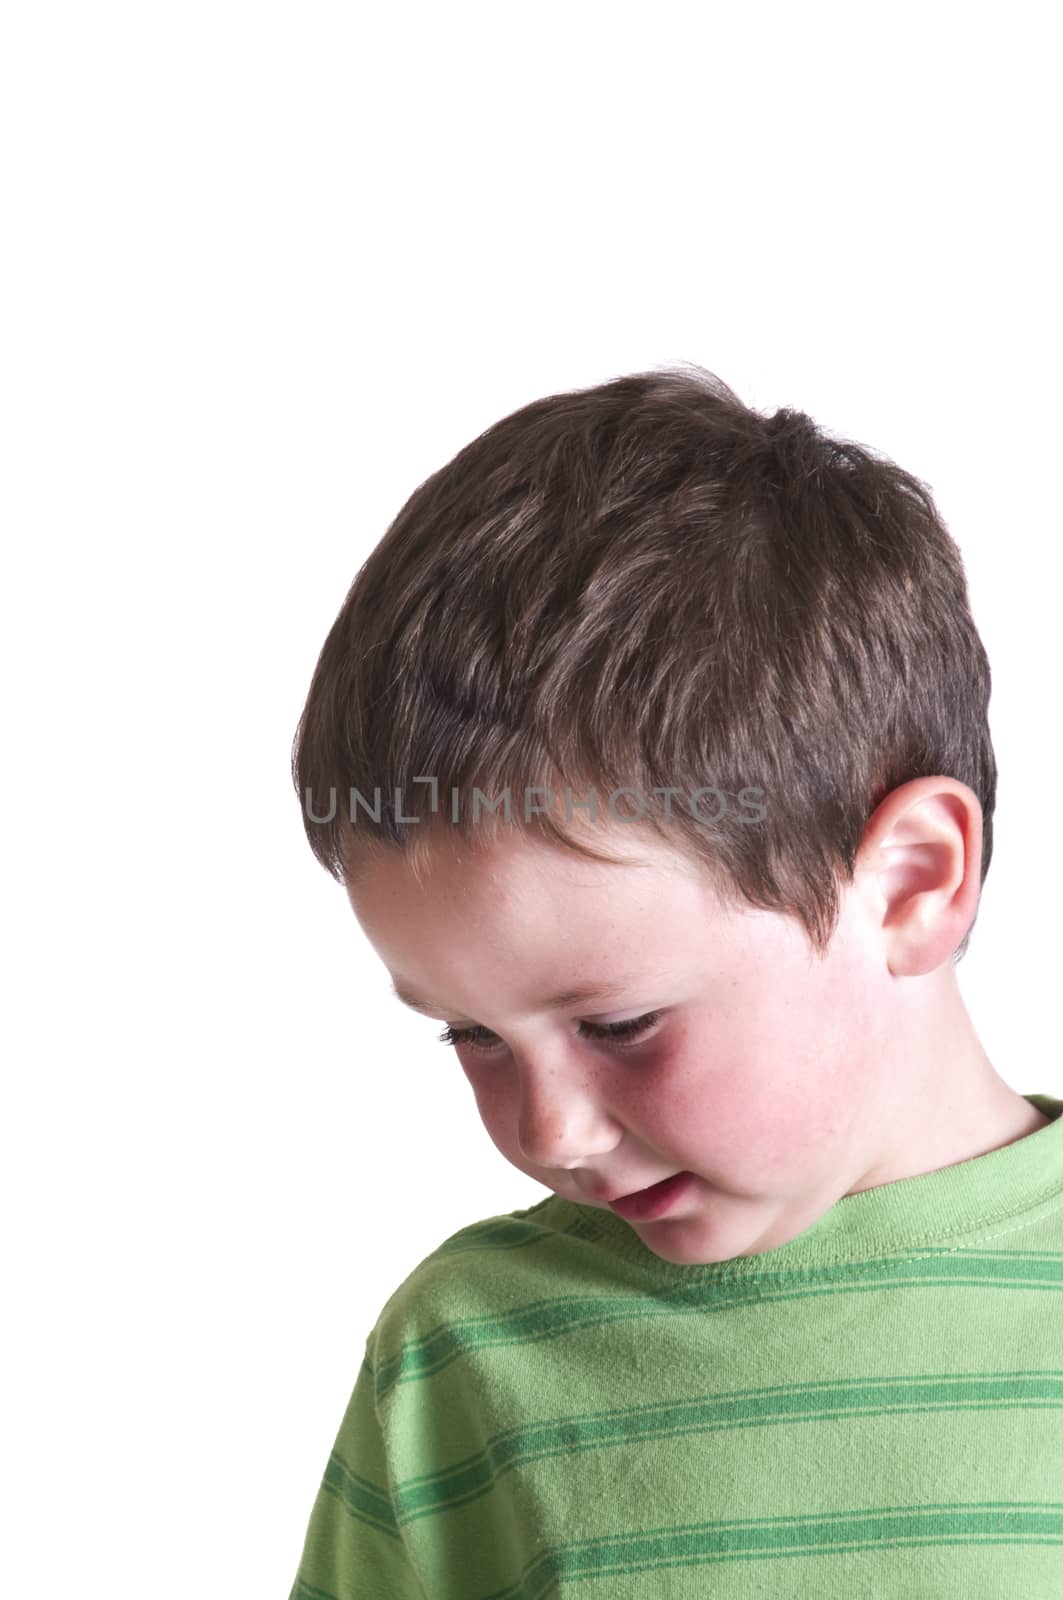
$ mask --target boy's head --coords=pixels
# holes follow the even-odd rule
[[[292,758],[311,848],[347,889],[361,924],[394,978],[448,1023],[480,1028],[457,1048],[491,1138],[513,1163],[569,1198],[594,1205],[688,1169],[698,1182],[664,1220],[634,1224],[658,1254],[692,1262],[771,1248],[801,1231],[841,1195],[904,1176],[914,1141],[926,1160],[953,1149],[949,1130],[910,1127],[911,1102],[943,1108],[962,1084],[974,1140],[1017,1110],[978,1047],[957,991],[953,964],[965,951],[991,855],[996,772],[988,725],[989,665],[970,614],[962,561],[924,486],[885,458],[826,435],[799,412],[760,417],[709,373],[680,367],[539,400],[489,428],[413,494],[358,574],[318,659]],[[552,992],[607,978],[621,985],[616,997],[546,1008]],[[587,1031],[657,1008],[662,1018],[629,1043]]]

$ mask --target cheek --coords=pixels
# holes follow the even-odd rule
[[[459,1059],[462,1070],[472,1090],[480,1119],[495,1143],[508,1148],[515,1139],[517,1111],[511,1077],[498,1065],[493,1066],[490,1061],[479,1061],[471,1054],[466,1060]]]
[[[744,1178],[784,1174],[818,1151],[839,1131],[841,1091],[815,1050],[790,1037],[787,1049],[762,1030],[710,1046],[690,1040],[649,1065],[628,1103],[632,1123],[646,1140],[709,1176]]]
[[[491,1142],[502,1156],[514,1167],[540,1182],[544,1181],[538,1168],[528,1160],[520,1148],[518,1132],[519,1112],[519,1091],[512,1073],[491,1063],[477,1064],[474,1057],[471,1064],[462,1063],[463,1071],[472,1089],[480,1121]]]

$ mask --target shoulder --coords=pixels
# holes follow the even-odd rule
[[[368,1341],[369,1354],[376,1369],[419,1348],[424,1359],[431,1359],[432,1344],[469,1332],[486,1319],[494,1320],[555,1292],[561,1279],[578,1276],[579,1243],[590,1244],[595,1234],[582,1209],[552,1195],[531,1207],[478,1220],[451,1234],[412,1269],[384,1303]]]

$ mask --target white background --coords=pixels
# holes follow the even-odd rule
[[[1001,772],[994,861],[961,983],[989,1057],[1015,1089],[1063,1094],[1056,1024],[1059,557],[1058,74],[1048,6],[617,5],[47,4],[8,7],[0,47],[4,760],[5,1058],[3,1121],[5,1594],[286,1598],[315,1494],[376,1312],[413,1265],[458,1226],[546,1198],[489,1143],[437,1025],[402,1011],[337,886],[310,856],[289,774],[290,744],[319,648],[356,570],[412,489],[490,422],[536,397],[677,359],[709,366],[758,408],[797,405],[830,429],[879,448],[928,481],[966,559],[974,612],[994,668],[992,725]]]

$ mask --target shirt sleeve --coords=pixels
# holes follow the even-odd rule
[[[289,1600],[426,1600],[426,1592],[416,1573],[404,1536],[398,1525],[391,1495],[385,1441],[376,1405],[374,1373],[367,1353],[355,1384],[310,1515],[302,1555]]]

